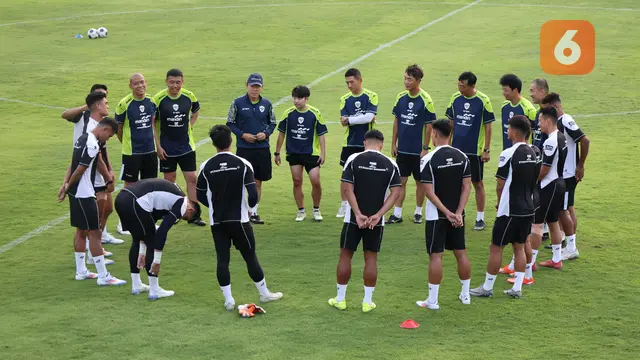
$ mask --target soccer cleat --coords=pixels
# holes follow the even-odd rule
[[[533,277],[532,277],[528,279],[525,277],[523,280],[523,285],[533,285],[535,282]],[[514,284],[515,282],[515,278],[507,278],[506,281],[511,284]]]
[[[573,251],[571,251],[566,248],[562,250],[561,259],[564,260],[573,260],[578,258],[579,257],[579,253],[577,249],[577,248]]]
[[[196,218],[198,219],[195,219],[188,221],[189,224],[193,224],[199,226],[206,226],[206,223],[200,218]]]
[[[108,273],[107,272],[107,276],[104,278],[98,278],[97,283],[100,286],[118,286],[126,284],[126,281],[117,278]]]
[[[459,296],[459,300],[460,300],[462,304],[466,305],[470,305],[471,302],[470,297],[469,295],[464,295],[464,297],[461,293]]]
[[[422,222],[422,215],[420,214],[414,214],[413,221],[416,224],[421,224]]]
[[[471,296],[480,297],[492,297],[493,295],[493,290],[485,290],[482,285],[481,287],[475,288],[470,290],[470,294]]]
[[[402,223],[403,221],[402,217],[397,217],[394,215],[392,215],[388,218],[387,223],[392,224],[398,223]]]
[[[562,260],[558,262],[553,262],[553,260],[551,259],[540,263],[540,266],[543,267],[554,268],[552,269],[562,270]]]
[[[319,210],[318,209],[314,209],[312,213],[313,219],[316,221],[322,221],[323,219],[323,218]]]
[[[371,303],[367,303],[365,302],[363,303],[362,304],[362,311],[363,313],[367,313],[370,312],[376,308],[376,304],[372,302]]]
[[[116,238],[111,234],[107,232],[103,232],[105,233],[102,233],[102,238],[101,240],[102,244],[120,244],[124,243],[124,240]]]
[[[175,292],[171,290],[165,290],[161,288],[157,288],[159,289],[149,291],[148,299],[151,300],[157,300],[162,298],[174,296]]]
[[[93,279],[97,278],[98,275],[89,271],[86,271],[84,274],[76,273],[75,278],[75,280],[81,281],[82,280]]]
[[[265,303],[279,300],[283,297],[283,293],[279,292],[274,293],[270,292],[268,295],[264,296],[261,295],[260,297],[260,301],[261,303]]]
[[[121,222],[119,222],[117,226],[117,232],[121,235],[130,235],[132,234],[128,231],[123,230]]]
[[[347,307],[346,300],[343,299],[343,300],[339,302],[335,299],[337,298],[332,298],[328,300],[328,304],[331,306],[336,308],[340,310],[345,310]]]
[[[91,265],[95,264],[93,258],[91,258],[87,257],[86,262],[86,264]],[[109,259],[105,259],[104,261],[105,265],[111,265],[115,262],[113,260]]]
[[[516,291],[512,289],[508,289],[503,291],[504,294],[509,296],[513,298],[521,298],[522,296],[522,292],[520,291]]]
[[[337,214],[336,215],[337,218],[344,218],[346,213],[346,208],[345,206],[341,206],[339,209]]]
[[[438,310],[439,308],[439,304],[437,303],[434,304],[429,302],[426,300],[422,301],[416,301],[416,305],[423,308],[427,308],[433,310]]]
[[[485,224],[484,220],[476,220],[474,228],[474,230],[481,230],[485,229]]]
[[[103,255],[105,258],[113,256],[113,253],[108,251],[103,248]]]
[[[515,272],[515,270],[511,269],[509,269],[509,264],[508,264],[503,267],[499,269],[499,274],[513,275]]]
[[[252,214],[250,217],[250,222],[254,223],[255,224],[264,224],[264,220],[262,220],[260,216],[257,214]]]
[[[297,214],[295,220],[295,221],[299,222],[304,221],[304,220],[306,217],[306,212],[303,210],[299,210]]]
[[[136,288],[137,287],[133,287],[131,292],[133,296],[134,295],[138,295],[144,292],[149,292],[150,288],[149,285],[148,285],[141,283],[141,286]]]
[[[233,311],[235,308],[235,300],[232,299],[231,301],[225,301],[224,306],[227,311]]]

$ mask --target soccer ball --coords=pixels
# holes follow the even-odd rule
[[[87,37],[90,39],[95,39],[99,37],[98,31],[94,28],[90,28],[87,33]]]
[[[98,31],[98,35],[100,38],[104,38],[107,37],[108,32],[106,28],[105,27],[101,27],[96,31]]]

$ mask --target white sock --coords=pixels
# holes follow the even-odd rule
[[[231,290],[231,286],[230,284],[226,286],[220,286],[221,289],[226,302],[235,302],[232,296]]]
[[[438,300],[439,284],[433,284],[429,283],[428,286],[428,297],[426,301],[431,304],[437,304]]]
[[[486,276],[485,281],[483,285],[483,289],[488,291],[493,289],[494,284],[496,279],[496,275],[492,275],[488,273],[486,273]]]
[[[108,276],[108,272],[107,272],[103,254],[99,256],[93,257],[94,263],[98,273],[98,277],[102,279],[102,278],[106,278]]]
[[[525,277],[526,279],[530,279],[533,277],[532,272],[532,267],[534,263],[533,261],[532,263],[526,264],[525,269]]]
[[[549,231],[547,223],[544,223],[543,226],[543,234],[547,234]]]
[[[521,291],[524,278],[525,274],[524,272],[515,272],[515,279],[514,284],[512,289],[515,291]]]
[[[258,204],[256,204],[251,210],[251,211],[253,215],[257,215],[258,213]]]
[[[86,242],[85,245],[86,243],[85,247],[86,245],[87,256],[89,259],[93,259],[93,257],[90,250],[89,242],[88,238],[86,238]]]
[[[142,282],[140,277],[140,273],[131,273],[132,285],[132,286],[134,289],[138,289],[142,287]]]
[[[552,246],[552,261],[556,263],[560,261],[561,261],[561,244],[555,245],[554,243]]]
[[[160,290],[159,281],[158,277],[154,276],[149,276],[149,279],[150,291],[156,291]]]
[[[337,292],[336,301],[339,302],[344,300],[346,296],[347,284],[343,285],[339,284],[337,284]]]
[[[460,280],[461,286],[462,284],[461,295],[464,297],[468,297],[469,295],[470,283],[470,279],[466,279],[468,280]]]
[[[104,230],[103,228],[102,234],[103,238],[107,233],[107,229],[105,224]]]
[[[341,202],[341,206],[342,208],[346,208],[346,207],[348,203],[348,201],[346,200],[342,200]]]
[[[75,252],[76,269],[76,273],[79,274],[84,274],[88,271],[86,266],[85,259],[85,253],[83,252]]]
[[[561,232],[562,236],[562,240],[565,241],[566,239],[565,233],[563,232]]]
[[[477,211],[479,212],[477,212],[476,221],[483,220],[484,222],[484,212]]]
[[[567,236],[567,250],[572,252],[576,250],[576,235],[574,234],[575,235]]]
[[[414,215],[422,215],[422,206],[416,206],[414,213]]]
[[[510,270],[514,270],[514,255],[512,255],[512,258],[508,266],[509,271]]]
[[[372,295],[374,291],[375,287],[370,287],[364,286],[364,294],[363,303],[372,304]]]
[[[532,261],[531,263],[532,265],[536,263],[536,261],[537,255],[539,250],[533,249],[532,250]]]
[[[269,295],[270,292],[269,291],[266,284],[266,279],[263,279],[263,280],[259,282],[255,282],[255,285],[259,292],[261,296],[265,296]]]
[[[397,218],[401,218],[402,216],[402,207],[394,207],[394,216]]]

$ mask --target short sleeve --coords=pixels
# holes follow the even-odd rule
[[[82,155],[82,156],[79,162],[80,165],[89,166],[95,157],[96,157],[100,150],[100,146],[97,144],[85,144],[86,148]]]
[[[402,97],[403,96],[398,96],[392,110],[392,115],[396,116],[394,117],[399,117],[399,111],[398,107],[399,101]]]
[[[123,124],[125,121],[126,117],[126,113],[127,107],[126,103],[124,99],[120,101],[116,107],[115,114],[115,119],[119,124]]]
[[[355,178],[354,180],[353,162],[352,158],[348,159],[345,165],[342,173],[341,180],[343,182],[354,183]]]
[[[532,106],[528,106],[526,113],[527,118],[532,122],[534,122],[536,119],[537,112],[535,108]]]
[[[454,100],[456,97],[457,93],[453,95],[449,103],[445,112],[445,116],[450,120],[453,120],[454,118],[453,105]]]
[[[277,130],[283,133],[286,133],[287,127],[287,119],[286,117],[278,123]]]
[[[434,105],[433,101],[429,98],[424,98],[425,106],[425,123],[428,124],[436,120],[435,108]]]
[[[389,188],[402,186],[402,184],[399,170],[396,164],[394,162],[393,167],[393,173],[390,181]]]
[[[349,95],[348,94],[342,97],[341,96],[340,105],[340,115],[343,116],[349,116],[349,114],[346,107],[346,98],[347,100]]]
[[[554,158],[556,154],[557,150],[557,145],[553,143],[547,139],[544,143],[543,145],[542,158],[543,165],[552,166]]]
[[[495,121],[495,114],[494,116],[492,105],[489,98],[487,97],[483,99],[483,103],[484,107],[483,112],[483,123],[486,124],[490,123],[494,121]]]
[[[378,108],[378,96],[377,94],[372,92],[368,94],[369,98],[369,100],[367,108],[365,109],[366,113],[370,113],[377,114]]]
[[[498,168],[496,173],[496,177],[501,179],[506,180],[509,174],[510,169],[511,165],[511,158],[512,157],[507,154],[507,149],[500,154],[500,155],[498,163]]]
[[[463,159],[464,167],[463,174],[463,178],[470,178],[471,176],[471,169],[470,162],[467,156],[465,154],[464,156],[464,161]]]
[[[325,135],[328,131],[328,129],[326,125],[322,114],[318,111],[319,112],[315,113],[316,119],[316,127],[315,131],[317,136]]]
[[[428,161],[426,156],[421,160],[421,164],[420,181],[422,183],[429,184],[433,184],[433,174],[431,166],[431,163],[430,158]]]
[[[191,102],[191,112],[194,113],[199,111],[200,109],[200,105],[198,100],[194,93],[189,91],[186,94],[190,100]]]
[[[248,166],[247,165],[245,169],[244,180],[244,186],[246,186],[255,183],[254,171],[253,171],[252,167]]]
[[[585,136],[583,132],[572,118],[565,120],[564,116],[562,120],[564,128],[566,132],[571,138],[574,142],[578,142],[581,138]]]

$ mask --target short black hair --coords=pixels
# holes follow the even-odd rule
[[[189,201],[194,208],[195,211],[191,217],[191,220],[198,219],[202,216],[201,215],[202,211],[199,203],[198,202],[189,200]]]
[[[554,107],[550,106],[540,107],[542,108],[538,111],[540,112],[540,117],[544,116],[548,116],[552,119],[554,123],[557,123],[558,117],[557,111]]]
[[[166,73],[166,78],[171,77],[183,77],[183,74],[181,70],[175,68],[173,69],[168,70],[167,75]]]
[[[104,93],[99,91],[94,91],[87,95],[85,102],[89,109],[96,103],[100,101],[108,96]]]
[[[95,91],[99,89],[101,89],[105,91],[108,91],[107,86],[104,84],[95,84],[91,87],[90,92],[90,93]]]
[[[508,121],[508,125],[512,128],[520,132],[521,136],[527,137],[531,130],[531,126],[530,121],[526,116],[522,115],[515,115]]]
[[[110,127],[115,135],[116,132],[117,134],[118,128],[118,124],[116,120],[114,118],[110,117],[104,117],[98,124],[99,127]]]
[[[544,89],[544,91],[548,93],[549,91],[549,86],[547,80],[543,78],[536,78],[533,82],[536,88]]]
[[[458,81],[464,81],[466,80],[468,85],[472,86],[476,84],[477,80],[477,79],[476,75],[473,72],[469,71],[465,71],[467,72],[463,72],[458,78]]]
[[[291,96],[294,98],[306,98],[310,97],[310,89],[307,87],[303,85],[298,85],[292,89]]]
[[[357,79],[361,79],[362,77],[360,70],[356,68],[351,68],[347,70],[344,75],[346,77],[344,78],[353,76]]]
[[[212,127],[209,132],[209,136],[211,139],[214,146],[219,149],[226,149],[230,147],[232,140],[231,131],[228,126],[219,124]]]
[[[412,64],[406,68],[405,73],[407,73],[407,75],[412,77],[417,80],[421,80],[424,76],[424,73],[420,66],[416,64]]]
[[[432,129],[439,133],[442,136],[447,137],[451,136],[452,128],[450,120],[446,119],[439,119],[432,122]]]
[[[501,77],[500,81],[500,85],[503,86],[507,86],[512,90],[517,89],[519,93],[522,91],[522,81],[514,74],[506,74]]]
[[[549,93],[542,99],[541,103],[544,105],[552,104],[561,103],[560,95],[556,93]]]
[[[383,142],[384,140],[384,136],[382,132],[376,129],[372,129],[368,131],[367,131],[364,136],[364,140],[375,140]]]

